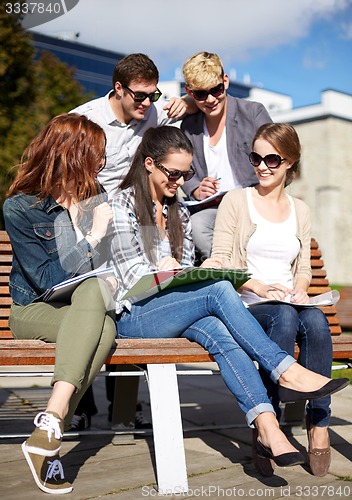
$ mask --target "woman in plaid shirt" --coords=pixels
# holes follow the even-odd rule
[[[304,457],[289,442],[280,429],[264,386],[252,360],[256,360],[278,385],[282,402],[321,397],[341,389],[346,383],[343,378],[337,382],[309,371],[296,363],[294,359],[269,339],[258,323],[246,309],[230,281],[212,279],[171,289],[133,303],[123,299],[124,294],[146,273],[157,270],[164,270],[194,265],[194,248],[192,243],[190,218],[188,212],[177,200],[177,189],[193,176],[191,143],[177,127],[163,126],[149,129],[144,135],[128,173],[112,203],[114,216],[114,237],[112,245],[112,263],[118,280],[117,307],[117,320],[118,336],[122,338],[165,338],[184,337],[197,342],[210,352],[219,366],[223,379],[245,413],[248,426],[258,429],[258,454],[273,459],[278,466],[290,466],[304,463]],[[205,260],[201,267],[208,268],[222,268],[222,260],[217,257]]]

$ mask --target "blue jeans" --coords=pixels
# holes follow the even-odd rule
[[[332,353],[332,342],[328,323],[323,312],[315,307],[295,307],[288,304],[262,304],[249,307],[249,311],[260,324],[270,339],[276,343],[283,349],[293,356],[295,341],[299,345],[300,351],[298,360],[301,365],[315,372],[327,377],[331,377]],[[326,397],[309,401],[307,407],[307,413],[312,424],[322,427],[328,426],[331,413],[330,407],[331,397]],[[277,386],[273,384],[265,372],[260,369],[263,381],[278,416],[280,415]]]
[[[258,323],[247,310],[229,281],[221,280],[219,281],[209,281],[176,288],[162,292],[152,297],[138,302],[132,305],[131,311],[125,311],[118,320],[118,338],[166,338],[185,337],[200,344],[212,354],[219,367],[224,381],[237,400],[241,409],[245,412],[248,425],[252,426],[253,421],[261,412],[271,412],[275,413],[260,376],[252,360],[256,360],[270,376],[274,383],[296,361],[269,339]]]

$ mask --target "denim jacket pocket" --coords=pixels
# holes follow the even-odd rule
[[[49,255],[59,251],[59,245],[58,241],[62,231],[62,228],[55,226],[53,222],[53,224],[33,224],[33,229],[36,235],[41,241]]]

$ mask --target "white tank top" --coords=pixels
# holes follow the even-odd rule
[[[300,243],[296,236],[297,229],[296,214],[294,203],[292,197],[287,194],[291,209],[289,217],[284,222],[276,223],[269,221],[259,214],[255,208],[252,197],[252,188],[246,189],[248,207],[251,220],[257,226],[255,231],[248,241],[247,250],[247,266],[252,278],[267,284],[279,283],[289,288],[293,288],[293,277],[291,267],[292,263],[299,253],[300,247]],[[241,295],[242,300],[248,303],[258,300],[258,296],[252,292],[244,291]]]

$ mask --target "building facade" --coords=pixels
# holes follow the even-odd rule
[[[37,57],[41,51],[47,51],[55,55],[59,59],[75,69],[75,78],[82,86],[86,92],[91,92],[98,97],[105,95],[112,87],[112,76],[114,68],[117,62],[123,58],[125,54],[105,50],[82,44],[76,41],[48,36],[31,31],[31,35],[36,53]]]
[[[288,192],[304,200],[311,209],[312,219],[312,234],[317,240],[322,251],[325,264],[330,282],[334,284],[352,285],[352,157],[350,153],[352,138],[352,95],[342,93],[332,90],[326,90],[321,93],[321,103],[314,105],[273,113],[272,117],[275,122],[288,122],[294,126],[300,138],[302,146],[301,168],[298,176],[288,188]]]

